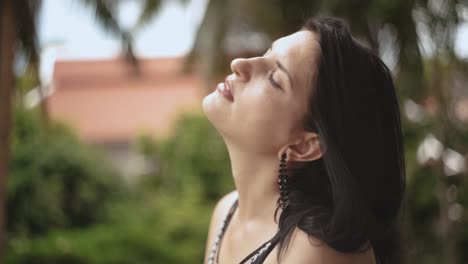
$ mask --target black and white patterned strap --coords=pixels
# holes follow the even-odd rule
[[[217,253],[225,230],[227,225],[229,222],[236,208],[237,208],[238,200],[236,199],[234,203],[232,205],[229,212],[220,224],[217,235],[213,244],[208,258],[208,263],[206,264],[215,264],[215,255],[216,255],[217,259],[216,258],[216,263],[218,263],[218,258],[219,254],[215,254]]]
[[[237,198],[231,207],[229,212],[220,224],[217,235],[213,244],[209,255],[207,264],[212,264],[219,263],[219,250],[225,230],[230,221],[233,214],[238,204]],[[278,241],[279,237],[279,231],[273,238],[263,244],[259,247],[242,260],[239,264],[247,264],[262,263],[268,254],[271,251]],[[216,256],[216,261],[214,260]]]

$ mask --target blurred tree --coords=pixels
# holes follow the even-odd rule
[[[2,260],[4,255],[5,235],[4,231],[5,223],[5,190],[7,183],[8,168],[7,163],[9,159],[9,138],[11,127],[11,115],[12,99],[14,88],[14,78],[13,65],[18,56],[17,52],[22,53],[24,58],[36,74],[39,60],[36,26],[36,22],[42,1],[40,0],[2,0],[0,3],[0,260]],[[80,3],[90,8],[95,15],[96,21],[107,31],[117,37],[121,40],[124,54],[127,59],[134,65],[133,69],[138,73],[138,64],[133,52],[131,34],[121,29],[116,19],[116,11],[120,1],[98,0],[76,0]],[[144,25],[159,8],[161,1],[157,0],[147,0],[140,18],[138,26]]]
[[[10,111],[10,100],[11,90],[4,87],[6,85],[13,82],[11,69],[10,69],[5,65],[4,61],[10,61],[12,60],[7,51],[13,49],[13,39],[14,29],[12,26],[12,15],[7,15],[4,13],[9,13],[11,8],[3,5],[0,8],[0,32],[2,32],[2,40],[4,36],[10,41],[2,41],[0,48],[0,58],[2,58],[0,63],[0,83],[4,84],[0,87],[0,105],[2,108],[0,111],[0,231],[0,259],[3,259],[4,247],[4,239],[3,232],[5,224],[5,219],[4,215],[5,209],[4,204],[6,180],[8,168],[7,170],[9,135]]]
[[[119,199],[111,199],[104,220],[83,228],[80,222],[65,224],[68,205],[82,205],[69,208],[76,213],[91,211],[91,215],[102,212],[102,199],[108,196],[110,191],[115,192],[115,187],[101,184],[100,171],[94,170],[99,160],[77,151],[69,152],[70,145],[77,144],[65,134],[59,133],[48,135],[37,129],[42,123],[33,120],[30,111],[15,111],[15,127],[13,135],[13,147],[12,172],[14,184],[9,186],[10,206],[15,206],[8,218],[14,218],[12,231],[43,231],[46,227],[47,233],[27,237],[16,234],[8,244],[7,263],[87,263],[91,264],[138,263],[202,263],[204,256],[204,250],[211,213],[219,197],[234,189],[227,150],[222,139],[209,121],[200,113],[188,113],[181,116],[176,124],[175,133],[170,137],[160,141],[148,136],[139,137],[136,146],[143,155],[159,166],[157,170],[141,176],[142,181],[132,186],[133,192],[118,193]],[[74,185],[71,192],[74,199],[61,199],[61,185]],[[94,206],[98,210],[89,210],[89,206]],[[75,172],[65,176],[70,170]],[[112,177],[102,177],[112,181]],[[48,143],[47,149],[41,146]],[[54,166],[58,161],[61,166]],[[61,182],[65,177],[69,180]]]
[[[54,228],[72,228],[88,226],[102,220],[109,202],[124,194],[123,181],[116,169],[111,166],[110,162],[88,147],[82,144],[75,134],[67,126],[51,121],[47,126],[48,130],[44,129],[45,123],[41,121],[43,117],[33,110],[27,110],[14,106],[12,135],[10,140],[11,154],[9,163],[10,175],[9,183],[7,187],[7,227],[9,240],[36,236],[46,233]]]
[[[4,260],[5,236],[5,199],[8,169],[9,151],[9,142],[11,115],[11,101],[14,83],[13,62],[15,57],[14,52],[18,44],[30,59],[31,63],[37,64],[38,59],[36,45],[36,40],[35,19],[40,1],[16,1],[6,0],[0,2],[0,261]]]
[[[205,117],[199,113],[185,113],[179,117],[174,128],[174,133],[170,138],[163,140],[155,140],[150,135],[139,137],[137,144],[138,151],[149,160],[158,165],[157,170],[145,176],[144,185],[154,186],[158,192],[163,193],[177,197],[188,190],[195,189],[201,189],[201,201],[211,204],[215,204],[222,195],[234,189],[234,184],[230,175],[230,169],[228,153],[224,143],[219,134]]]

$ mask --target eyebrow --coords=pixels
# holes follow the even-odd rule
[[[287,75],[291,89],[293,87],[292,83],[292,79],[290,74],[289,72],[279,60],[276,60],[276,63],[279,68],[280,69]],[[274,45],[276,41],[275,40],[272,44],[271,49],[273,49]]]

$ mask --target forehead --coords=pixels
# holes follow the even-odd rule
[[[292,89],[295,94],[303,95],[310,87],[310,83],[316,67],[315,61],[319,50],[318,42],[315,33],[307,30],[301,30],[290,35],[280,38],[274,42],[274,49],[278,56],[279,61],[284,64],[285,67],[289,72],[291,76],[293,85]]]

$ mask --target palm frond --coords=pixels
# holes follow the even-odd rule
[[[119,1],[94,0],[80,0],[79,2],[89,9],[94,13],[94,17],[96,21],[101,27],[104,30],[109,33],[119,37],[122,35],[122,31],[115,17]]]
[[[146,0],[142,8],[142,11],[140,15],[134,28],[135,31],[143,27],[153,19],[160,10],[162,5],[162,1],[160,0]]]
[[[40,0],[17,0],[12,2],[14,7],[13,9],[16,17],[21,18],[16,20],[17,36],[19,47],[19,52],[22,52],[24,54],[24,58],[30,63],[37,66],[39,62],[39,51],[36,28],[37,20],[38,15],[42,1]]]
[[[145,0],[142,9],[142,11],[133,29],[134,32],[137,31],[147,25],[160,11],[164,4],[164,0]],[[185,5],[190,1],[188,0],[169,0],[172,1],[176,1],[184,5]]]
[[[116,17],[117,12],[120,1],[104,0],[80,0],[79,2],[85,6],[91,9],[94,13],[94,17],[96,21],[101,27],[105,31],[111,34],[119,39],[122,45],[122,52],[124,53],[124,57],[134,66],[138,73],[138,62],[133,50],[132,38],[130,33],[122,29],[117,20]]]

